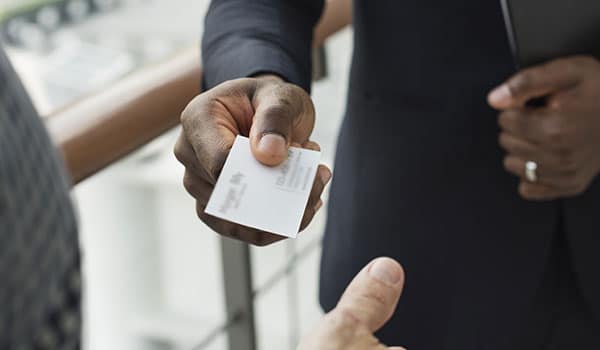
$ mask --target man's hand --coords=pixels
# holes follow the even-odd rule
[[[312,333],[304,337],[298,350],[399,350],[404,349],[399,347],[389,348],[378,341],[372,334],[387,322],[394,312],[401,294],[404,283],[404,273],[400,265],[394,260],[387,258],[380,258],[373,261],[358,274],[348,287],[335,309],[323,317]]]
[[[222,84],[196,97],[187,107],[181,117],[183,131],[175,147],[175,156],[186,168],[183,182],[186,189],[196,200],[196,211],[201,220],[217,232],[223,235],[257,245],[266,245],[282,239],[282,237],[222,220],[207,214],[204,211],[217,179],[235,139],[238,134],[249,136],[252,152],[256,159],[265,165],[274,166],[286,161],[288,148],[294,146],[315,150],[319,150],[319,145],[309,140],[315,122],[315,111],[309,95],[299,87],[286,83],[274,75],[258,78],[249,78],[230,81]],[[318,170],[302,223],[301,230],[306,227],[323,204],[320,198],[324,188],[331,178],[331,171],[322,164]]]
[[[504,162],[505,168],[522,179],[519,188],[520,196],[530,200],[550,200],[578,195],[586,191],[590,184],[600,171],[600,62],[591,57],[578,56],[554,61],[522,71],[491,92],[488,99],[491,106],[502,111],[499,117],[499,124],[502,130],[498,142],[508,152]],[[535,183],[527,182],[525,174],[525,165],[529,160],[538,164],[538,179]],[[527,102],[534,98],[546,98],[545,106],[537,108],[526,106]]]

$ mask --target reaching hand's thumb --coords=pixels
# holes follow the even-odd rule
[[[402,291],[404,283],[404,272],[399,263],[392,259],[388,258],[379,258],[372,262],[357,275],[348,287],[345,292],[336,308],[339,311],[347,312],[368,327],[371,332],[375,332],[385,324],[394,313]]]
[[[258,88],[254,101],[255,112],[250,133],[250,141],[253,154],[258,161],[266,165],[275,166],[281,163],[287,159],[288,149],[292,142],[303,144],[308,141],[314,125],[314,109],[309,96],[300,88],[290,84],[283,84],[279,83],[268,86],[262,89]]]

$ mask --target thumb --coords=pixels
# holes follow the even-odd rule
[[[395,310],[403,289],[405,276],[402,268],[399,263],[390,258],[378,258],[365,267],[354,279],[348,287],[339,302],[334,312],[343,312],[348,313],[366,326],[371,332],[375,332],[385,324],[391,317]]]
[[[301,88],[291,84],[271,81],[263,87],[258,88],[253,99],[253,103],[255,111],[250,132],[250,143],[253,154],[258,161],[266,165],[273,166],[278,165],[287,159],[288,149],[291,143],[303,144],[308,141],[314,127],[315,115],[314,108],[309,95]]]

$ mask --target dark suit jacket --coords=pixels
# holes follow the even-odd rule
[[[515,349],[516,335],[521,332],[538,292],[554,239],[561,230],[566,236],[581,289],[591,310],[600,315],[599,261],[600,231],[597,224],[600,207],[600,186],[596,181],[583,196],[567,200],[539,203],[522,200],[516,192],[518,180],[502,168],[503,153],[498,145],[497,113],[486,106],[486,93],[514,72],[498,0],[449,1],[445,0],[355,0],[355,40],[347,112],[341,131],[329,207],[329,220],[324,243],[321,280],[321,302],[325,309],[331,309],[352,277],[373,257],[385,255],[398,259],[407,271],[407,285],[395,317],[382,333],[384,342],[404,345],[416,349]],[[229,79],[272,71],[309,90],[311,33],[322,7],[322,0],[214,0],[208,14],[203,45],[206,88]]]

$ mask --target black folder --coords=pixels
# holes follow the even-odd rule
[[[591,55],[600,59],[600,0],[501,0],[505,20],[511,47],[517,68],[523,68],[545,62],[553,59],[575,55]]]

